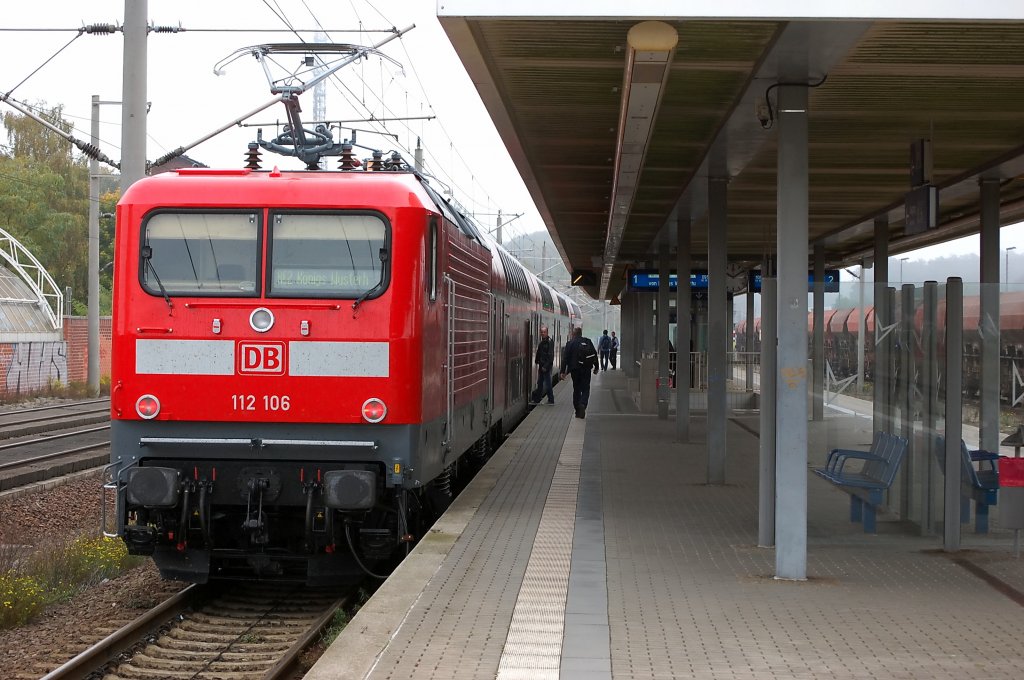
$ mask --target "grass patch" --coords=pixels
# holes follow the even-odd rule
[[[57,380],[50,380],[46,386],[38,389],[23,392],[7,393],[0,395],[0,405],[11,405],[29,402],[40,397],[44,397],[81,400],[91,398],[86,383],[81,381],[71,381],[66,384]],[[100,396],[110,396],[110,375],[103,375],[100,379]]]
[[[115,576],[139,563],[141,558],[129,557],[123,541],[99,536],[82,535],[64,542],[49,543],[38,546],[4,546],[0,551],[0,629],[13,628],[27,623],[48,605],[68,599],[84,588]]]
[[[330,622],[323,632],[321,638],[320,645],[324,650],[331,645],[348,624],[361,607],[370,597],[373,593],[361,587],[355,602],[351,609],[338,609],[334,614]]]

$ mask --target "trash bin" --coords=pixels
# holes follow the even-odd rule
[[[999,461],[999,509],[1000,527],[1014,529],[1014,551],[1015,557],[1019,557],[1019,531],[1024,528],[1024,458],[1017,458],[1001,457]]]

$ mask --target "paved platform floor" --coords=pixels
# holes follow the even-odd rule
[[[620,371],[596,376],[586,421],[573,418],[566,384],[556,390],[557,405],[537,407],[406,560],[358,614],[306,678],[460,678],[667,679],[854,678],[991,679],[1024,677],[1024,562],[1012,556],[1012,534],[997,528],[983,537],[964,524],[961,552],[944,554],[939,536],[923,536],[916,525],[880,517],[878,535],[867,535],[848,519],[848,496],[808,472],[808,580],[800,582],[774,580],[774,549],[757,547],[757,416],[734,415],[728,426],[727,484],[706,486],[705,422],[695,417],[689,445],[674,443],[674,421],[637,413]],[[811,467],[820,463],[837,438],[847,447],[870,444],[870,422],[810,423]]]

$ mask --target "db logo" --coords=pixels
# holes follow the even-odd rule
[[[245,374],[284,375],[286,362],[286,351],[284,342],[269,342],[257,343],[243,342],[239,344],[238,361],[238,373]]]

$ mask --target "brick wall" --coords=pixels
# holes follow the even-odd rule
[[[67,376],[67,344],[61,340],[56,342],[38,342],[4,343],[0,345],[0,400],[44,392],[54,385],[66,384]]]
[[[87,379],[88,363],[88,317],[64,317],[64,337],[67,344],[67,381],[85,383]],[[101,317],[99,326],[100,336],[100,376],[110,376],[111,370],[111,317]]]

